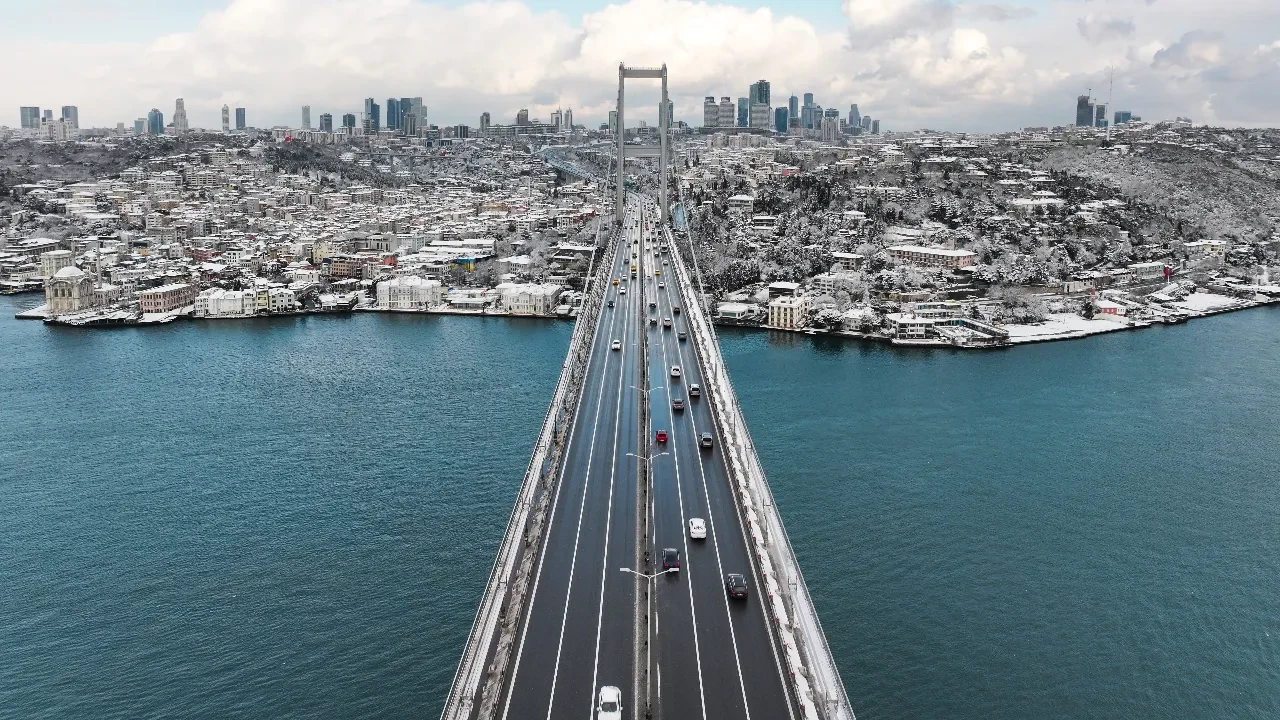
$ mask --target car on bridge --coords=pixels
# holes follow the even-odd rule
[[[670,369],[670,376],[673,378],[677,378],[681,377],[681,367],[674,365]]]
[[[668,317],[663,319],[663,327],[666,329],[670,329],[672,326],[672,319]]]
[[[656,309],[657,306],[656,301],[651,300],[649,303],[649,308],[652,309]]]
[[[621,709],[621,692],[619,688],[614,686],[601,686],[598,697],[597,720],[621,720],[622,716]]]
[[[609,308],[615,307],[615,301],[611,299],[607,302]]]
[[[662,569],[665,571],[669,570],[678,572],[681,566],[680,553],[678,549],[672,548],[664,548],[662,552]]]
[[[626,289],[627,288],[623,287],[618,290],[619,295],[625,295],[626,293]]]
[[[696,397],[700,396],[701,392],[700,385],[696,384],[690,384],[688,389],[688,393],[690,397]]]
[[[684,331],[679,331],[678,334],[678,339],[681,341],[686,341],[687,339],[687,333]]]
[[[666,430],[657,430],[655,433],[655,441],[661,443],[666,443],[668,440],[668,434]]]
[[[681,310],[679,305],[673,305],[672,310],[673,314],[680,314]]]
[[[731,573],[726,576],[725,586],[729,596],[736,599],[746,599],[748,596],[748,588],[744,575],[737,573]]]
[[[615,339],[612,343],[612,350],[616,351],[620,350],[622,345],[620,340]]]
[[[676,398],[672,400],[672,407],[673,411],[682,412],[685,408],[685,401],[681,398]]]
[[[692,539],[706,539],[706,522],[701,518],[690,518],[689,522],[689,537]]]
[[[665,283],[661,281],[658,284],[658,286],[661,290],[661,288],[665,288]]]
[[[713,435],[709,432],[702,432],[699,441],[699,446],[704,449],[709,449],[713,447],[714,443]]]

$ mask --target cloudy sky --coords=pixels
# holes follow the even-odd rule
[[[729,0],[721,3],[686,0],[523,0],[467,2],[404,0],[0,0],[0,40],[2,124],[17,125],[19,105],[79,106],[82,127],[128,123],[154,106],[171,116],[174,98],[184,97],[192,126],[217,127],[222,104],[247,107],[250,125],[298,124],[300,105],[311,104],[313,116],[359,111],[362,97],[423,96],[435,124],[476,123],[480,111],[490,111],[496,122],[510,122],[522,106],[544,120],[556,106],[573,107],[577,122],[600,122],[615,101],[617,64],[668,65],[677,118],[700,125],[703,96],[746,96],[751,81],[770,79],[775,106],[791,94],[815,93],[817,103],[846,112],[853,101],[889,129],[1001,130],[1072,122],[1076,95],[1089,91],[1106,100],[1108,67],[1114,67],[1114,108],[1131,110],[1149,120],[1188,115],[1197,123],[1280,126],[1280,0]],[[628,120],[656,119],[656,84],[630,81]]]

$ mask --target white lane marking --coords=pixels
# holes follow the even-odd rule
[[[607,507],[605,535],[605,541],[603,550],[597,622],[597,628],[593,668],[592,690],[598,687],[599,660],[601,640],[603,608],[606,582],[608,577],[610,536],[613,498],[618,460],[618,447],[621,434],[621,420],[622,397],[626,368],[625,357],[618,376],[618,382],[615,398],[616,409],[615,416],[615,428]],[[623,331],[624,337],[628,327],[638,312],[638,308],[631,308],[624,319]],[[588,704],[588,720],[594,708],[594,697]]]
[[[703,488],[704,504],[707,510],[707,520],[709,532],[709,540],[712,544],[716,560],[718,576],[723,579],[725,575],[718,546],[718,540],[716,535],[714,514],[711,509],[711,503],[702,454],[700,447],[697,457]],[[744,709],[748,720],[751,716],[736,638],[736,633],[729,607],[728,595],[725,591],[721,595],[724,606],[726,619],[730,632],[736,670],[738,674]],[[688,372],[680,344],[677,341],[674,352],[687,378]],[[689,423],[693,430],[692,435],[694,442],[698,443],[698,429],[694,411],[690,408]],[[670,288],[666,288],[668,307],[672,304]],[[694,367],[698,366],[695,358]]]
[[[544,543],[539,557],[538,570],[534,579],[534,585],[531,591],[525,618],[525,625],[522,630],[511,680],[507,690],[507,697],[504,704],[503,715],[504,719],[508,717],[512,698],[516,686],[516,682],[521,665],[522,655],[535,602],[547,551],[550,543],[544,537]],[[567,459],[571,452],[576,433],[572,433],[566,446],[562,460],[561,472],[556,494],[546,522],[551,523],[555,515],[559,500],[564,489],[564,477],[567,471],[568,464]],[[592,353],[596,352],[603,323],[597,323],[592,343]],[[577,427],[578,418],[583,404],[580,398],[574,414],[574,423],[573,427]],[[606,370],[603,374],[601,385],[603,391],[604,383],[608,376],[607,367],[610,355],[605,355]],[[616,319],[616,313],[610,317],[610,332]],[[549,699],[548,712],[554,699],[554,690]],[[548,524],[544,531],[549,536],[551,526]],[[601,407],[597,405],[597,422]],[[584,502],[585,500],[586,489],[584,486]],[[575,537],[575,554],[577,541]],[[579,525],[580,530],[581,518],[580,514]],[[563,626],[562,628],[561,640],[563,636]],[[557,657],[557,670],[558,668],[558,655]],[[590,356],[587,361],[590,363]]]
[[[788,681],[783,671],[783,662],[774,639],[774,635],[769,626],[771,620],[767,615],[762,595],[760,600],[757,604],[760,609],[760,614],[761,620],[765,626],[766,633],[774,659],[775,666],[778,670],[780,683],[781,683],[785,694],[789,698],[788,685]],[[738,524],[741,537],[743,541],[745,550],[749,556],[751,552],[751,540],[747,535],[745,525],[739,520]],[[735,660],[737,661],[740,680],[743,684],[744,707],[746,707],[745,680],[742,677],[740,659],[739,661],[736,643],[736,633],[734,633]],[[748,566],[751,570],[752,576],[755,580],[758,588],[761,587],[761,578],[756,572],[755,567],[748,556]],[[699,459],[700,471],[703,477],[704,493],[707,492],[707,484],[701,454],[699,454]],[[789,699],[787,704],[788,715],[791,720],[795,719],[795,712]],[[725,476],[727,480],[729,476],[727,466],[727,462],[722,452],[720,455],[720,461],[726,464],[725,471]],[[674,252],[674,241],[668,232],[667,239]],[[717,562],[719,566],[718,542],[716,546]],[[736,506],[734,509],[734,516],[740,518]],[[724,599],[727,607],[728,603],[727,593]],[[696,349],[692,349],[689,354],[696,354]],[[690,424],[695,424],[695,438],[697,433],[696,422]],[[670,302],[670,291],[668,288],[668,302]],[[730,624],[731,632],[733,632],[733,626],[731,621]],[[709,508],[709,494],[707,494],[708,506]],[[697,366],[696,357],[693,362]],[[747,710],[749,718],[749,706]],[[731,487],[730,494],[733,494]],[[681,360],[683,363],[683,356]],[[721,572],[723,576],[722,568]]]
[[[671,407],[671,378],[668,365],[665,339],[667,332],[658,329],[662,351],[664,377],[667,390],[667,410],[669,426],[673,429],[670,436],[672,440],[670,450],[674,464],[677,489],[677,497],[680,513],[680,525],[679,530],[682,540],[684,563],[680,571],[685,577],[689,597],[695,652],[695,659],[698,677],[700,704],[702,716],[706,720],[706,705],[704,681],[701,669],[700,645],[696,612],[690,575],[688,541],[679,466],[679,443],[675,441],[674,426],[674,412]]]

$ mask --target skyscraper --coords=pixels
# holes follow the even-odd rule
[[[789,124],[791,120],[799,118],[799,98],[794,95],[790,95],[788,103],[788,116]]]
[[[801,123],[801,127],[805,129],[814,129],[820,124],[821,114],[821,110],[815,105],[813,93],[804,93],[803,98],[803,103],[800,110]]]
[[[1103,128],[1107,127],[1107,106],[1104,104],[1097,104],[1095,108],[1095,116],[1094,127]]]
[[[403,113],[404,106],[402,105],[402,113],[400,119],[400,130],[403,135],[409,137],[417,137],[420,126],[418,115],[414,112]]]
[[[146,131],[147,118],[139,118],[134,121],[134,135],[138,136],[143,135]]]
[[[750,112],[749,98],[740,96],[737,100],[736,125],[739,127],[745,127],[749,126]]]
[[[223,132],[230,132],[230,111],[228,105],[224,104],[221,110],[221,126]]]
[[[247,128],[246,115],[246,109],[242,107],[235,108],[236,126],[236,130],[243,130]]]
[[[491,122],[491,114],[487,111],[480,114],[479,129],[481,134],[486,134],[490,128]]]
[[[869,133],[872,131],[873,125],[873,121],[871,116],[863,115],[861,125],[864,132]]]
[[[396,130],[400,129],[401,107],[400,101],[396,98],[388,98],[386,101],[386,107],[385,128],[391,130]]]
[[[849,114],[847,122],[847,126],[851,132],[855,132],[860,129],[861,123],[861,115],[859,111],[858,105],[855,103],[850,105]]]
[[[812,106],[814,103],[814,93],[803,93],[803,101],[804,105],[808,105]]]
[[[415,102],[415,98],[409,97],[402,97],[399,101],[399,129],[404,130],[404,117],[411,113],[416,114],[418,118],[421,118],[420,110]]]
[[[331,113],[322,113],[319,117],[319,130],[323,132],[333,132],[333,118]]]
[[[183,98],[178,98],[175,102],[175,112],[173,118],[173,125],[175,134],[182,135],[188,130],[189,126]]]
[[[1089,95],[1079,95],[1077,99],[1076,118],[1075,126],[1085,127],[1089,127],[1093,125],[1094,121],[1094,106]]]
[[[342,127],[351,130],[355,128],[357,120],[355,113],[347,113],[342,116]]]
[[[774,109],[774,131],[781,134],[787,134],[789,125],[789,108],[780,106]]]
[[[26,129],[38,129],[40,124],[41,111],[39,107],[33,106],[22,106],[20,109],[21,128]]]
[[[162,112],[155,108],[148,112],[147,121],[147,133],[153,135],[160,135],[164,134],[164,120]]]
[[[1117,110],[1114,115],[1114,124],[1118,125],[1132,122],[1132,115],[1131,111],[1125,110]]]
[[[610,133],[616,133],[618,130],[618,114],[616,109],[608,111],[608,127]]]
[[[570,131],[572,131],[574,127],[573,111],[571,107],[566,109],[564,113],[564,124],[566,128]]]
[[[380,128],[380,107],[373,97],[364,99],[364,128],[365,132],[377,132]]]
[[[53,111],[50,109],[43,110],[42,119],[45,123],[49,123],[53,122]]]
[[[872,134],[880,134],[880,122],[878,119],[872,121],[871,130]]]
[[[528,109],[520,109],[517,114],[515,124],[518,126],[522,126],[529,125],[529,113]]]
[[[301,128],[305,130],[311,130],[311,109],[309,105],[304,105],[302,108],[302,121]]]
[[[561,129],[562,121],[562,111],[558,109],[551,113],[550,119],[550,123],[557,131]]]
[[[718,121],[717,125],[721,127],[733,127],[735,124],[735,107],[732,98],[727,96],[722,96],[719,104]]]
[[[769,81],[762,79],[751,85],[749,92],[750,104],[760,104],[768,106],[771,105],[771,93]]]
[[[716,127],[719,123],[718,119],[719,109],[714,96],[704,96],[704,104],[703,127]]]
[[[61,111],[63,120],[70,125],[71,129],[79,129],[78,114],[78,106],[62,106]]]

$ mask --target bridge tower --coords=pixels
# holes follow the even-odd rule
[[[615,217],[620,224],[625,204],[625,158],[630,157],[659,157],[659,202],[661,219],[664,223],[668,221],[667,174],[669,131],[670,119],[666,110],[668,106],[668,78],[665,62],[660,68],[640,67],[628,67],[620,62],[616,118],[617,166],[615,212]],[[625,141],[624,107],[625,103],[625,80],[632,79],[661,79],[660,123],[660,142],[656,154],[652,147],[626,146]]]

